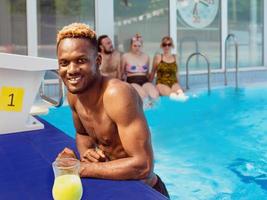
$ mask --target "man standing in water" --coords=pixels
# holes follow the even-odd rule
[[[78,23],[74,23],[63,28],[57,35],[57,52],[59,67],[59,73],[68,91],[67,95],[69,104],[72,110],[73,118],[76,131],[76,142],[81,160],[81,165],[80,176],[120,180],[135,179],[141,180],[166,196],[169,197],[168,193],[164,184],[158,176],[153,173],[153,149],[152,151],[150,132],[142,108],[142,101],[134,89],[128,84],[117,79],[112,79],[102,76],[99,71],[99,66],[101,63],[101,57],[97,51],[97,42],[95,32],[86,25]],[[76,157],[73,151],[66,148],[57,157]]]
[[[98,50],[101,55],[102,59],[102,61],[100,67],[100,71],[103,76],[109,76],[107,77],[122,79],[121,68],[121,56],[120,52],[119,52],[113,48],[113,45],[111,39],[106,35],[100,35],[98,39]]]

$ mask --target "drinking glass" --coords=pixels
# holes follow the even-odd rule
[[[52,163],[55,178],[52,192],[54,200],[80,200],[82,196],[82,192],[83,192],[81,180],[79,176],[80,161],[74,158],[58,158]]]

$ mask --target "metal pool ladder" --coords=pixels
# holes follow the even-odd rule
[[[207,68],[208,72],[207,74],[208,90],[209,95],[210,93],[210,71],[211,73],[210,67],[210,63],[207,57],[201,53],[197,52],[193,53],[188,57],[188,58],[186,62],[186,88],[188,91],[189,87],[189,65],[188,67],[189,61],[190,61],[192,57],[197,56],[202,56],[205,60],[207,64]]]
[[[224,84],[227,85],[227,67],[226,63],[227,57],[227,43],[231,37],[233,39],[235,47],[235,85],[237,90],[238,88],[238,45],[236,37],[234,34],[228,34],[228,35],[225,40],[225,60],[224,77]]]
[[[49,71],[53,73],[57,76],[58,80],[59,88],[58,95],[59,93],[58,100],[54,100],[54,99],[46,95],[45,94],[44,90],[45,82],[44,80],[42,81],[39,93],[41,98],[45,101],[51,104],[56,107],[60,107],[63,103],[63,86],[61,78],[59,76],[57,71],[55,70],[51,70]]]

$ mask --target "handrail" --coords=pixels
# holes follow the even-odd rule
[[[205,60],[207,64],[208,76],[208,93],[210,93],[210,70],[211,72],[210,67],[210,63],[207,57],[201,53],[197,52],[193,53],[188,57],[188,58],[186,62],[186,88],[188,91],[189,87],[189,68],[188,66],[189,62],[193,56],[199,55],[203,57]]]
[[[60,107],[63,103],[63,86],[61,78],[59,76],[57,71],[55,70],[51,70],[51,72],[55,73],[57,75],[59,83],[59,96],[58,101],[55,100],[50,97],[45,95],[44,92],[44,83],[45,85],[44,81],[42,81],[39,93],[40,93],[40,97],[45,101],[51,104],[56,107]]]
[[[236,37],[234,34],[228,34],[228,35],[225,40],[225,59],[224,76],[224,82],[226,86],[227,84],[227,67],[226,63],[227,57],[227,43],[230,38],[232,38],[234,42],[235,48],[235,85],[237,90],[238,86],[238,45]]]

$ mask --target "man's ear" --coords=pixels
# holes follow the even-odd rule
[[[99,46],[99,47],[102,53],[103,49],[104,49],[102,44],[100,45]]]
[[[96,58],[96,63],[99,67],[101,65],[102,61],[102,57],[100,53],[98,51],[98,54]]]

